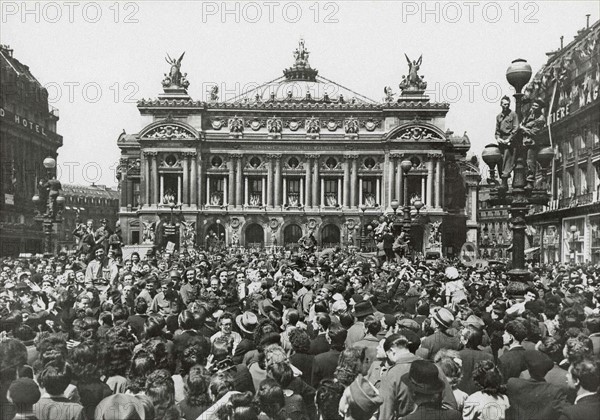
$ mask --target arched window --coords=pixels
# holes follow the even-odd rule
[[[330,224],[323,227],[321,235],[322,248],[326,248],[333,247],[340,244],[340,229],[336,225]]]
[[[284,246],[291,246],[296,245],[298,241],[302,236],[302,230],[300,226],[296,224],[291,224],[286,226],[283,233],[284,239]]]
[[[262,248],[264,244],[264,230],[261,225],[257,224],[258,223],[253,223],[247,227],[246,232],[245,238],[246,242],[246,246],[252,248]]]

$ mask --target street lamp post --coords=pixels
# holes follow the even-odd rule
[[[573,264],[576,264],[576,247],[575,249],[576,244],[575,235],[577,231],[577,227],[575,225],[571,225],[573,226],[570,226],[571,238],[572,238],[571,245],[572,252],[571,252]]]
[[[43,230],[45,239],[44,242],[44,255],[49,256],[52,252],[52,236],[54,224],[62,222],[61,214],[65,203],[65,198],[60,194],[62,186],[60,182],[55,177],[56,159],[49,157],[43,160],[43,165],[46,169],[47,173],[47,180],[39,182],[37,186],[39,192],[32,197],[32,201],[36,208],[36,213],[35,220],[42,222]]]
[[[524,137],[527,130],[523,128],[522,104],[524,95],[521,91],[531,78],[532,72],[531,66],[524,59],[518,59],[513,61],[507,70],[506,75],[507,80],[515,89],[516,112],[520,126],[513,135],[510,146],[515,162],[512,172],[513,181],[511,191],[506,184],[490,189],[490,205],[509,205],[510,209],[513,237],[512,269],[509,273],[510,278],[509,293],[516,295],[522,295],[527,287],[526,283],[530,280],[531,275],[525,268],[525,240],[526,218],[530,205],[535,204],[547,205],[549,196],[546,190],[534,188],[532,180],[533,173],[528,180],[526,164],[528,157],[534,168],[539,162],[543,169],[548,166],[554,155],[552,148],[546,147],[542,149],[535,155],[533,145],[526,144]],[[482,159],[491,168],[502,162],[503,154],[497,145],[489,144],[482,154]]]

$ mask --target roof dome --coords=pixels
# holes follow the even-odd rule
[[[280,102],[292,103],[296,102],[309,103],[359,103],[374,104],[375,101],[323,77],[318,75],[318,70],[311,67],[308,61],[309,53],[305,46],[303,38],[301,39],[297,48],[294,52],[295,63],[290,67],[283,70],[284,76],[243,93],[227,101],[235,103]]]

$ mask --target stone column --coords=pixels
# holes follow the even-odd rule
[[[154,205],[158,205],[160,202],[160,198],[158,197],[159,191],[158,163],[157,152],[152,152],[151,158],[153,163],[152,166],[152,176],[151,174],[153,188],[152,201]]]
[[[190,186],[190,205],[194,207],[198,206],[197,193],[198,180],[197,171],[198,167],[197,158],[197,152],[190,152],[191,159],[191,163]]]
[[[403,191],[402,188],[402,171],[400,167],[400,164],[402,156],[401,154],[393,154],[394,161],[395,189],[394,198],[399,201],[401,205],[403,201],[402,196]]]
[[[342,180],[343,179],[339,178],[337,180],[337,203],[340,207],[342,204]]]
[[[127,180],[127,200],[126,200],[128,212],[131,208],[135,206],[134,199],[134,193],[133,180],[129,178]]]
[[[183,153],[182,169],[183,171],[183,185],[182,190],[183,194],[181,203],[185,207],[189,207],[190,202],[189,197],[190,184],[189,169],[189,161],[190,153]]]
[[[425,203],[429,208],[434,208],[433,193],[434,169],[434,156],[430,154],[427,164],[427,187]]]
[[[441,198],[441,202],[440,207],[443,209],[445,206],[445,166],[443,162],[441,162],[441,169],[440,186],[441,192],[440,194]]]
[[[421,176],[421,200],[422,202],[425,200],[426,188],[426,181],[425,177]]]
[[[282,205],[281,189],[282,179],[281,166],[281,162],[282,154],[273,155],[275,160],[274,189],[274,193],[273,206],[278,207]]]
[[[178,176],[177,177],[177,204],[182,204],[182,199],[183,199],[182,195],[183,195],[182,181],[182,177]]]
[[[299,198],[300,206],[305,206],[305,180],[306,179],[302,178],[300,180],[300,196]],[[287,196],[286,199],[287,201]]]
[[[358,180],[358,204],[359,206],[363,204],[363,182],[362,177],[359,177]]]
[[[223,200],[229,205],[236,205],[235,198],[235,191],[234,187],[235,183],[235,172],[234,159],[230,154],[230,158],[228,164],[229,170],[228,174],[227,191],[226,190],[227,197]]]
[[[203,207],[202,206],[202,196],[203,198],[202,192],[204,175],[203,172],[203,161],[201,156],[197,158],[198,172],[198,176],[196,180],[197,186],[197,195],[198,201],[197,203],[199,208]]]
[[[248,207],[249,197],[248,188],[249,188],[248,184],[249,184],[248,176],[245,176],[244,179],[244,206]]]
[[[379,204],[382,209],[385,209],[385,205],[383,204],[384,198],[382,198],[382,196],[381,191],[382,193],[381,184],[381,179],[378,177],[376,180],[376,203]]]
[[[312,173],[311,162],[309,155],[306,155],[305,160],[305,171],[304,192],[303,190],[304,196],[304,202],[301,204],[308,208],[312,206],[311,193],[310,193]]]
[[[210,205],[210,178],[207,174],[206,179],[206,204],[207,206]]]
[[[229,193],[231,188],[230,187],[228,184],[229,177],[224,177],[223,181],[224,181],[223,201],[223,205],[227,206],[229,203],[230,194]],[[231,173],[228,175],[231,176]]]
[[[386,206],[386,208],[389,208],[392,200],[396,199],[395,184],[395,161],[392,155],[390,155],[388,161],[388,167],[389,167],[387,175],[388,183],[388,196]],[[384,172],[384,179],[386,178],[386,174]]]
[[[268,205],[265,203],[267,202],[266,191],[267,186],[266,185],[266,178],[264,177],[263,176],[261,180],[262,184],[262,205],[264,206]]]
[[[236,154],[236,189],[235,206],[241,207],[244,202],[242,197],[243,175],[242,163],[243,155],[239,154]]]
[[[380,192],[377,193],[377,202],[380,206],[381,209],[385,211],[389,204],[390,198],[390,192],[389,188],[390,184],[390,180],[388,176],[389,172],[390,162],[389,155],[389,151],[385,151],[384,158],[383,168],[382,172],[382,176],[378,177],[378,179],[380,186]]]
[[[401,160],[400,162],[399,160],[397,171],[398,169],[399,189],[399,198],[398,198],[401,207],[404,206],[405,197],[404,196],[404,183],[406,182],[404,173],[400,165]]]
[[[149,152],[143,152],[143,157],[141,165],[143,172],[144,177],[143,194],[144,205],[149,206],[151,201],[150,194],[150,170],[151,172],[150,156]]]
[[[161,204],[165,193],[164,188],[164,175],[161,174],[160,177],[160,183],[159,192],[160,202]]]
[[[350,197],[351,195],[350,204],[351,207],[356,208],[358,204],[357,196],[358,180],[358,156],[351,156],[352,161],[351,188]]]
[[[287,179],[285,178],[283,178],[282,183],[283,193],[282,195],[283,199],[282,204],[284,205],[288,204],[287,197]]]
[[[321,177],[320,180],[320,206],[322,207],[326,205],[325,197],[325,193],[324,182],[325,181],[323,177]]]
[[[266,156],[267,162],[267,200],[266,205],[269,207],[275,207],[274,194],[274,189],[275,183],[273,166],[276,159],[277,159],[277,155],[270,154]]]
[[[344,163],[344,173],[343,178],[344,176],[343,187],[343,208],[350,208],[350,182],[351,184],[350,175],[350,161],[351,157],[348,155],[344,155],[345,162]]]
[[[128,193],[129,185],[127,173],[128,162],[128,158],[120,158],[120,175],[121,173],[120,181],[120,208],[126,208],[132,204],[128,200]]]
[[[319,203],[319,168],[320,164],[319,159],[321,155],[315,154],[311,156],[313,160],[313,166],[312,189],[312,201],[313,207],[317,207],[324,203]]]
[[[442,163],[441,159],[436,162],[436,172],[435,195],[435,207],[438,208],[442,208],[442,197],[441,193],[442,181]]]

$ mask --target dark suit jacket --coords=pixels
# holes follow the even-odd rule
[[[422,404],[414,411],[410,414],[404,417],[401,417],[402,420],[461,420],[462,416],[460,412],[456,410],[452,409],[445,409],[440,406],[442,405],[428,404]]]
[[[312,386],[316,389],[322,379],[333,378],[333,375],[338,364],[339,357],[341,352],[337,350],[332,349],[326,352],[316,355],[314,359],[312,371],[312,381],[311,379]]]
[[[236,348],[235,352],[232,358],[234,363],[239,364],[243,362],[244,355],[250,351],[255,349],[254,341],[247,338],[243,338]]]
[[[312,376],[312,372],[313,364],[315,356],[310,354],[299,353],[295,353],[289,357],[290,363],[300,370],[302,373],[302,380],[309,385],[311,384]]]
[[[506,413],[506,420],[542,420],[557,419],[561,411],[568,406],[567,399],[567,394],[565,389],[548,383],[544,381],[538,381],[534,379],[509,378],[507,385],[507,397],[509,398],[510,406]]]
[[[516,347],[503,353],[498,360],[498,367],[503,376],[505,383],[511,378],[517,378],[520,376],[521,372],[527,369],[527,367],[524,356],[526,350],[522,347]]]
[[[315,339],[311,340],[309,352],[310,354],[317,355],[326,352],[330,350],[330,345],[326,338],[325,334],[319,334]]]
[[[559,418],[559,420],[596,420],[600,419],[600,395],[596,394],[588,396],[582,398],[574,405],[563,409]]]
[[[462,378],[458,385],[458,388],[470,395],[480,390],[479,386],[475,384],[474,380],[472,379],[472,375],[474,368],[480,361],[487,360],[494,361],[493,356],[489,353],[478,350],[476,350],[465,348],[459,352],[462,363]]]

